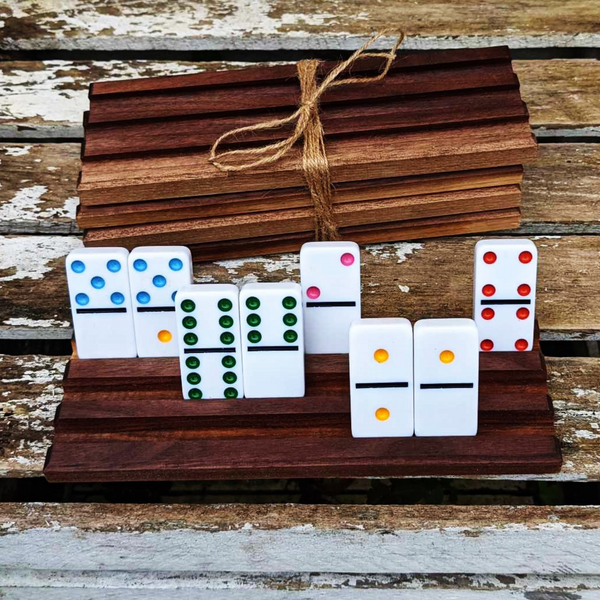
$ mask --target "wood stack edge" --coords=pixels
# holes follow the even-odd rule
[[[560,446],[555,436],[552,404],[548,395],[545,364],[537,336],[531,352],[497,352],[480,354],[479,432],[476,437],[355,439],[351,437],[348,362],[348,355],[306,355],[306,396],[302,398],[186,401],[182,400],[177,358],[83,360],[72,358],[64,377],[65,396],[55,418],[55,438],[43,472],[51,482],[178,480],[297,477],[376,477],[548,473],[560,471],[562,460]]]
[[[313,236],[314,223],[309,192],[304,186],[299,146],[274,165],[237,173],[222,173],[208,162],[208,150],[217,137],[230,129],[290,114],[298,103],[299,87],[293,65],[93,84],[90,93],[90,111],[86,116],[79,194],[78,224],[86,231],[84,241],[89,246],[189,245],[197,261],[296,250]],[[536,148],[507,47],[486,49],[436,51],[398,56],[383,82],[333,88],[322,97],[321,114],[334,189],[334,212],[342,237],[362,243],[388,241],[516,228],[520,221],[522,165],[534,161]],[[242,146],[279,140],[290,134],[285,127],[240,140]],[[353,67],[352,75],[372,75],[381,67],[380,59],[366,58]],[[321,76],[336,63],[321,63]]]

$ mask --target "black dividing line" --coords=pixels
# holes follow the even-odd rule
[[[235,347],[223,347],[221,348],[188,348],[184,349],[184,354],[197,354],[208,353],[206,354],[213,353],[235,353],[236,350]]]
[[[338,302],[307,302],[306,305],[307,308],[314,307],[352,307],[356,306],[356,302],[352,301],[340,301]]]
[[[254,346],[250,346],[247,348],[248,352],[259,352],[282,351],[298,351],[300,346],[258,346],[260,347]]]
[[[420,389],[472,389],[475,385],[472,383],[437,383],[433,384],[420,384]]]
[[[166,312],[175,312],[175,307],[173,306],[166,306],[160,307],[137,307],[137,312],[143,313]]]
[[[384,382],[382,383],[356,383],[355,385],[356,389],[386,388],[408,388],[408,382]]]
[[[531,299],[523,299],[511,300],[505,299],[507,300],[481,300],[481,305],[527,305],[531,304]]]
[[[93,309],[95,308],[83,309],[76,309],[76,314],[91,314],[114,313],[126,313],[128,309],[124,308],[99,308]]]

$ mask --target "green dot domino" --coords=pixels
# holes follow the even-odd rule
[[[227,315],[228,316],[223,316],[219,319],[219,323],[221,327],[226,328],[230,328],[233,324],[233,318]]]
[[[246,301],[246,306],[251,310],[255,310],[259,308],[260,306],[260,301],[258,298],[254,297],[248,297]]]
[[[231,310],[232,306],[233,306],[232,301],[226,298],[222,298],[224,299],[219,300],[218,305],[219,310],[223,311],[224,312]]]
[[[185,312],[192,312],[194,311],[196,307],[195,303],[191,300],[187,299],[182,301],[181,305],[181,309]]]
[[[183,318],[182,323],[185,329],[192,329],[196,327],[197,325],[197,321],[194,317],[190,316],[187,316]]]
[[[250,331],[248,334],[248,340],[252,343],[257,343],[261,341],[262,337],[262,335],[257,331]]]
[[[197,369],[200,365],[200,360],[196,357],[187,357],[185,365],[189,368],[192,369]]]
[[[187,381],[192,385],[197,385],[201,380],[201,376],[197,373],[191,373],[187,375]]]
[[[224,394],[225,398],[230,399],[237,398],[238,396],[238,392],[235,388],[231,387],[225,389]]]
[[[293,330],[287,330],[284,334],[284,340],[289,343],[291,343],[295,342],[298,338],[298,334]]]
[[[231,372],[226,372],[223,376],[223,378],[224,382],[228,384],[232,384],[236,382],[237,380],[237,376],[235,373]]]
[[[230,369],[236,366],[236,359],[232,356],[224,356],[222,360],[222,365],[226,368]]]
[[[294,326],[297,322],[297,317],[292,313],[288,313],[284,315],[283,320],[284,324],[288,326]]]
[[[226,333],[221,334],[220,339],[222,343],[226,345],[230,345],[234,342],[235,338],[233,334],[229,332],[224,332]]]
[[[184,344],[192,346],[198,343],[198,336],[193,333],[188,333],[184,335]]]
[[[287,310],[292,309],[296,307],[297,303],[296,299],[290,296],[288,296],[283,299],[282,304],[284,308],[289,309]]]
[[[193,388],[189,390],[188,394],[191,399],[201,399],[202,397],[202,393],[199,389],[195,388]]]
[[[254,313],[251,314],[246,318],[248,324],[252,327],[256,327],[261,324],[261,319],[259,315]]]

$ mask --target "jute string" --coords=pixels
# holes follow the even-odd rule
[[[290,151],[296,142],[303,136],[302,170],[314,206],[315,240],[334,240],[339,238],[332,205],[332,185],[329,165],[325,149],[324,133],[319,114],[319,100],[329,88],[346,85],[374,83],[383,79],[387,74],[394,60],[396,53],[404,38],[404,32],[399,32],[397,41],[389,51],[367,53],[366,50],[380,38],[394,32],[385,30],[377,33],[347,59],[337,66],[318,84],[316,76],[320,60],[306,60],[296,64],[301,90],[300,102],[296,111],[288,117],[266,121],[258,124],[234,129],[220,136],[211,147],[209,160],[215,167],[225,172],[239,172],[277,162]],[[288,137],[280,141],[262,146],[216,152],[221,144],[244,133],[276,129],[295,121],[294,130]],[[361,57],[386,58],[385,64],[378,74],[373,76],[338,79],[341,74],[348,69]]]

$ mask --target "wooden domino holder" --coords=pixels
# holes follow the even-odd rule
[[[346,355],[307,355],[307,393],[305,398],[291,399],[184,401],[181,396],[177,359],[71,360],[64,377],[65,396],[56,416],[54,441],[43,472],[50,482],[238,479],[328,477],[394,477],[413,476],[531,474],[558,472],[562,462],[560,446],[554,434],[553,411],[547,388],[545,363],[537,335],[533,351],[521,353],[481,353],[479,433],[476,437],[352,439],[350,430],[348,364]]]

